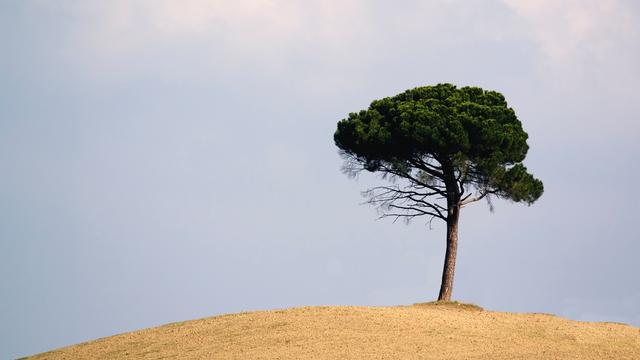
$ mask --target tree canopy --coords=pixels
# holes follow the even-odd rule
[[[513,109],[509,107],[503,95],[494,91],[489,91],[476,87],[457,87],[449,83],[411,89],[395,96],[373,101],[368,109],[353,113],[338,123],[334,138],[336,144],[347,161],[345,168],[352,173],[361,170],[384,173],[407,179],[415,186],[427,189],[437,195],[447,196],[447,183],[456,185],[464,205],[490,195],[518,202],[532,203],[543,194],[543,183],[532,176],[522,163],[528,151],[527,136]],[[424,215],[419,211],[406,211],[404,215],[409,217]],[[445,216],[432,208],[427,212],[445,220]]]

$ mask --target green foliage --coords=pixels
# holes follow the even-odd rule
[[[395,96],[373,101],[368,109],[350,115],[339,122],[333,139],[347,160],[361,165],[362,169],[374,172],[395,169],[390,173],[410,175],[414,169],[419,172],[413,179],[439,180],[451,190],[451,184],[455,178],[462,194],[465,185],[471,185],[484,195],[491,194],[518,202],[532,203],[542,195],[543,183],[532,176],[522,164],[528,150],[527,135],[513,110],[507,104],[503,95],[494,91],[487,91],[477,87],[457,87],[449,83],[411,89]]]

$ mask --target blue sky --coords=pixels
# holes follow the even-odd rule
[[[337,121],[371,101],[412,87],[447,82],[502,91],[530,136],[526,166],[545,183],[545,195],[531,207],[496,200],[494,214],[482,202],[462,212],[454,298],[498,311],[545,312],[579,320],[625,322],[639,327],[640,282],[637,185],[640,124],[637,85],[640,75],[639,8],[633,1],[411,1],[401,2],[361,1],[82,1],[0,1],[0,294],[0,358],[17,357],[104,336],[170,322],[239,311],[310,305],[394,305],[428,301],[437,297],[444,251],[444,227],[430,229],[418,220],[408,226],[377,220],[375,210],[361,205],[360,191],[383,181],[371,175],[352,181],[340,172],[341,160],[331,139]]]

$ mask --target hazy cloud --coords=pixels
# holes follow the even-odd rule
[[[618,0],[592,0],[584,1],[580,0],[560,1],[546,0],[536,1],[502,0],[530,25],[530,31],[536,42],[540,44],[543,51],[552,61],[567,62],[574,60],[576,56],[592,56],[601,61],[608,59],[612,51],[624,44],[631,39],[637,39],[638,26],[632,14],[633,9],[626,3]]]

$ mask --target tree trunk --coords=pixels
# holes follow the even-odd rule
[[[451,301],[455,268],[458,239],[458,222],[460,210],[460,204],[456,201],[452,203],[450,202],[448,206],[447,229],[446,251],[441,286],[438,301]]]

